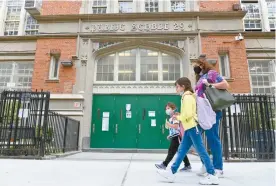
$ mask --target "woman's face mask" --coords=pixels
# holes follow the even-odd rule
[[[202,70],[200,67],[201,66],[194,66],[194,71],[196,74],[200,74]]]
[[[171,115],[173,111],[172,109],[166,109],[166,113],[167,115]]]

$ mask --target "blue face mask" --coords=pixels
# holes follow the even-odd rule
[[[173,109],[166,109],[166,113],[167,115],[171,115],[173,111],[171,110]]]

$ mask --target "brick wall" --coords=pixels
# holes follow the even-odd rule
[[[72,89],[75,82],[76,74],[75,66],[71,67],[64,67],[60,64],[59,73],[59,81],[50,81],[49,79],[50,57],[51,59],[50,50],[56,50],[60,51],[60,60],[66,60],[71,59],[72,55],[76,55],[76,39],[38,39],[37,42],[34,68],[32,86],[32,90],[36,90],[36,89],[40,90],[42,89],[46,91],[51,91],[51,93],[72,93]]]
[[[228,53],[230,65],[230,74],[233,82],[229,82],[231,87],[230,91],[234,93],[250,93],[250,85],[248,67],[245,44],[244,40],[242,41],[235,41],[234,36],[202,36],[202,53],[206,53],[208,58],[217,59],[218,61],[219,56],[219,52],[223,52]],[[219,69],[219,65],[217,62],[216,68],[217,70]]]
[[[42,15],[60,15],[75,14],[79,14],[80,9],[82,4],[81,0],[69,0],[65,1],[57,0],[43,0],[42,9]]]
[[[199,3],[199,10],[202,11],[233,11],[232,7],[234,3],[235,4],[240,4],[240,1],[238,0],[201,0]]]

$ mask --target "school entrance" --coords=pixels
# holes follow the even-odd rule
[[[128,148],[135,149],[133,148],[142,149],[164,149],[168,148],[169,142],[166,138],[168,134],[168,131],[165,127],[165,121],[166,117],[165,112],[165,106],[167,102],[172,102],[176,104],[179,109],[180,103],[180,96],[176,95],[93,95],[93,102],[91,130],[91,143],[90,141],[91,148]]]

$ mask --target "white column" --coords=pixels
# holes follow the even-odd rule
[[[267,4],[265,0],[260,0],[262,1],[259,1],[260,8],[262,21],[262,31],[265,32],[270,32],[270,27],[268,17],[268,11]]]
[[[140,1],[138,0],[133,0],[133,6],[132,4],[133,12],[138,12],[138,5]]]
[[[158,12],[164,12],[164,4],[165,2],[164,1],[166,0],[158,0]]]
[[[18,31],[18,35],[25,35],[24,30],[25,32],[25,25],[26,11],[24,7],[24,3],[21,9],[20,20]]]
[[[7,10],[6,3],[8,1],[2,1],[2,5],[0,7],[0,36],[3,36],[4,34],[5,26],[5,22]]]
[[[107,8],[106,12],[109,13],[113,13],[112,5],[110,4],[112,4],[111,1],[113,0],[106,0],[107,2]]]
[[[140,0],[138,4],[139,4],[139,7],[137,12],[141,12],[144,13],[145,11],[145,0]]]
[[[119,2],[117,1],[111,0],[110,3],[110,9],[111,9],[110,13],[119,13]]]
[[[140,50],[138,47],[136,50],[136,81],[139,82],[141,81],[140,76],[141,70],[140,65],[140,60],[141,62],[140,58],[141,60],[140,54]]]
[[[164,3],[164,12],[171,12],[171,0],[165,0]]]
[[[191,7],[191,9],[190,11],[199,11],[199,0],[190,0],[189,4],[190,3],[193,5],[189,7]]]
[[[118,80],[119,68],[118,69],[119,65],[119,54],[117,51],[115,54],[114,70],[114,80],[117,84]]]
[[[161,82],[162,82],[163,76],[162,60],[162,53],[160,52],[158,52],[158,81]]]

